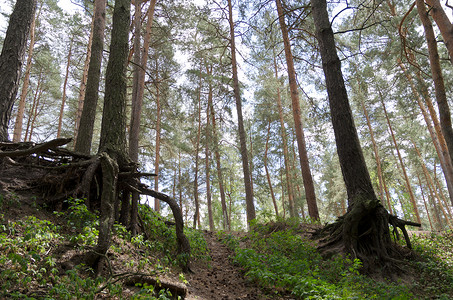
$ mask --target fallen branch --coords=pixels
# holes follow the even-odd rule
[[[64,145],[68,143],[73,139],[69,138],[61,138],[59,139],[55,139],[45,143],[39,144],[34,147],[27,149],[23,150],[7,151],[1,151],[0,153],[0,157],[17,157],[24,156],[41,152],[45,151],[52,148],[58,147]]]

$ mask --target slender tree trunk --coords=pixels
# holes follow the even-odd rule
[[[421,221],[418,209],[410,182],[408,177],[404,163],[401,155],[399,149],[389,118],[387,112],[386,107],[384,102],[381,97],[381,102],[387,122],[397,154],[401,167],[405,181],[407,191],[408,191],[410,199],[417,222],[417,223],[421,223]]]
[[[40,88],[43,72],[41,71],[39,75],[36,89],[33,100],[31,109],[30,109],[28,118],[26,130],[25,134],[24,141],[27,141],[31,139],[31,134],[29,138],[28,136],[30,127],[36,104],[38,99],[38,94],[40,98],[41,88],[41,86]]]
[[[280,26],[282,33],[285,51],[288,73],[289,82],[291,93],[292,105],[297,141],[299,152],[299,156],[303,179],[309,214],[312,219],[319,220],[319,214],[317,205],[313,180],[310,169],[303,128],[301,117],[299,98],[296,76],[289,38],[284,16],[282,5],[280,0],[276,0],[277,9],[278,13]],[[290,203],[290,213],[295,217],[294,204]]]
[[[37,118],[39,112],[38,111],[43,90],[44,89],[40,88],[39,91],[34,108],[33,113],[33,115],[30,127],[29,136],[29,141],[31,141],[33,133],[35,126],[35,122]]]
[[[75,145],[75,150],[82,153],[89,154],[91,149],[97,105],[99,94],[100,79],[101,73],[101,67],[104,44],[105,14],[106,4],[106,0],[95,0],[95,6],[93,32],[91,51],[91,55],[89,65],[86,90],[80,122]]]
[[[16,118],[15,123],[13,134],[13,142],[20,142],[22,134],[23,121],[25,108],[26,98],[28,93],[33,56],[35,37],[36,19],[39,18],[40,12],[42,6],[41,2],[40,8],[36,14],[33,18],[30,28],[30,39],[27,57],[27,61],[26,68],[24,76],[24,81],[22,87]]]
[[[265,146],[264,161],[263,163],[265,168],[266,176],[268,183],[271,196],[273,203],[276,216],[278,218],[279,216],[277,204],[271,180],[270,174],[269,172],[267,162],[268,164],[268,157],[267,159],[269,146],[270,128],[271,123],[269,119]]]
[[[182,179],[181,162],[181,151],[179,148],[178,157],[178,173],[179,195],[179,203],[181,210],[182,211],[183,211],[182,194]],[[184,215],[186,216],[185,218],[187,221],[187,213]]]
[[[439,0],[425,0],[426,4],[430,7],[429,12],[433,18],[437,25],[440,31],[449,54],[450,61],[453,65],[453,25],[444,10]]]
[[[408,71],[401,61],[397,61],[405,74],[411,87],[413,93],[417,101],[420,108],[429,132],[434,145],[441,164],[442,169],[445,177],[447,188],[448,189],[451,203],[453,203],[453,167],[443,135],[438,124],[437,118],[433,108],[429,110],[432,111],[431,117],[432,115],[436,121],[433,123],[437,124],[437,130],[434,129],[430,117],[412,78]],[[429,98],[425,101],[432,107],[431,99]]]
[[[159,87],[158,74],[157,63],[156,66],[156,73],[155,71],[156,81],[156,132],[155,167],[155,174],[157,174],[154,180],[154,190],[157,192],[159,189],[158,183],[159,175],[160,152],[161,130],[161,111],[160,94]],[[154,206],[155,211],[160,212],[160,200],[155,197]]]
[[[442,132],[446,141],[451,160],[453,158],[453,133],[450,109],[448,104],[444,82],[438,54],[437,43],[432,26],[431,20],[430,20],[423,0],[416,0],[417,9],[424,28],[426,41],[428,46],[429,58],[434,85],[436,98],[438,105],[439,115]]]
[[[61,104],[59,117],[57,133],[57,138],[59,138],[61,134],[62,122],[63,120],[64,110],[66,99],[66,94],[67,86],[69,75],[69,69],[71,60],[73,41],[71,37],[71,39],[68,54],[66,69],[65,78],[63,88],[62,102]]]
[[[209,227],[210,231],[214,231],[215,230],[213,217],[212,206],[212,198],[210,178],[210,153],[209,144],[211,140],[210,116],[210,111],[209,104],[207,105],[206,114],[207,118],[206,125],[205,151],[205,158],[206,180],[206,193],[208,213]]]
[[[244,128],[244,124],[242,110],[242,104],[240,96],[239,83],[238,77],[236,53],[235,39],[233,15],[231,0],[228,1],[230,35],[231,58],[233,81],[234,96],[236,103],[236,107],[238,119],[238,131],[240,142],[240,151],[242,159],[242,163],[244,176],[244,182],[246,198],[246,211],[248,224],[256,218],[255,208],[253,200],[253,193],[251,183],[251,176],[249,167],[248,155],[246,141],[246,133]]]
[[[293,187],[292,178],[289,166],[290,165],[289,160],[288,145],[286,132],[284,120],[282,103],[281,98],[281,93],[280,84],[277,87],[277,104],[281,131],[284,160],[286,179],[286,185],[288,193],[288,199],[289,203],[294,203],[294,192]],[[275,79],[278,80],[278,71],[275,51],[273,48],[273,59]],[[283,201],[283,196],[282,199]]]
[[[15,100],[19,84],[24,55],[32,21],[35,12],[36,0],[17,0],[16,4],[10,17],[9,22],[0,56],[0,142],[9,140],[8,131],[8,126],[10,121],[12,108]]]
[[[86,92],[86,88],[88,75],[89,63],[90,65],[91,52],[93,36],[95,16],[95,14],[93,14],[91,25],[89,38],[87,48],[87,52],[84,64],[83,72],[81,81],[79,89],[78,103],[77,110],[75,118],[74,127],[74,144],[77,139],[78,131],[80,123],[80,119],[82,114],[83,109],[83,105]]]
[[[223,230],[231,230],[230,226],[227,209],[226,202],[225,190],[224,185],[223,174],[221,166],[220,153],[219,148],[218,135],[217,131],[216,124],[215,112],[213,102],[213,91],[212,84],[210,81],[209,83],[208,104],[210,109],[212,124],[213,141],[215,158],[216,163],[217,175],[219,184],[219,188],[221,201],[223,222]],[[213,70],[207,67],[208,75],[209,77]]]
[[[199,75],[199,82],[197,99],[198,105],[197,111],[198,123],[196,139],[195,146],[195,157],[194,192],[195,211],[193,223],[193,228],[196,228],[196,223],[199,218],[199,209],[198,186],[198,182],[199,160],[200,145],[201,129],[201,97],[202,79],[202,75],[201,68],[200,66]]]
[[[382,203],[384,203],[384,199],[383,180],[381,164],[380,159],[379,152],[376,141],[374,137],[374,133],[371,124],[367,109],[363,101],[362,100],[361,104],[367,121],[367,125],[370,133],[370,136],[373,146],[377,168],[378,177],[379,183],[379,191],[381,202]],[[389,196],[386,192],[386,194],[387,206],[390,213],[393,214]]]
[[[434,231],[434,228],[431,219],[428,204],[427,206],[427,201],[426,201],[423,189],[423,185],[419,174],[417,172],[417,178],[419,182],[419,185],[421,194],[424,204],[430,226],[431,231]]]
[[[148,17],[143,48],[140,48],[141,26],[141,0],[136,0],[135,33],[134,48],[136,49],[134,53],[134,67],[133,82],[132,101],[131,116],[129,138],[129,153],[130,157],[133,161],[138,163],[140,126],[141,116],[143,102],[145,79],[145,74],[147,67],[150,40],[156,0],[151,0],[148,10]],[[132,193],[131,218],[131,223],[134,233],[137,226],[139,195],[136,193]]]
[[[441,207],[441,209],[450,227],[451,227],[451,224],[446,212],[443,206],[441,201],[442,201],[438,192],[437,191],[436,186],[426,166],[421,158],[420,152],[419,152],[414,143],[418,157],[419,156],[424,175],[427,181],[430,192],[431,193],[434,200],[434,206],[435,204],[435,199],[438,199],[438,201]]]

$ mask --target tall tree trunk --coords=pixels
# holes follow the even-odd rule
[[[417,177],[419,184],[421,194],[424,204],[430,226],[430,230],[433,231],[434,231],[434,228],[431,219],[429,209],[427,202],[425,198],[423,187],[423,183],[422,182],[419,174],[417,172]]]
[[[8,131],[8,126],[10,121],[12,108],[15,100],[19,84],[24,55],[32,21],[35,12],[36,0],[17,0],[16,4],[10,17],[9,22],[0,56],[0,142],[9,140]]]
[[[284,160],[286,179],[286,185],[288,193],[288,199],[289,203],[294,203],[294,197],[293,182],[291,177],[289,157],[287,136],[285,127],[281,97],[281,93],[280,84],[278,84],[277,89],[277,107],[278,109],[281,132]],[[276,56],[274,48],[273,49],[273,59],[275,79],[278,80],[278,70]],[[282,206],[284,211],[284,206],[282,201]],[[283,196],[282,199],[283,202]]]
[[[136,0],[135,4],[136,8],[135,22],[134,59],[133,89],[132,94],[132,99],[131,116],[129,136],[129,155],[133,162],[138,163],[140,126],[144,92],[145,78],[145,74],[147,67],[150,40],[156,0],[151,0],[148,10],[148,16],[143,48],[140,48],[141,26],[141,0]],[[132,193],[131,218],[131,225],[133,235],[137,226],[139,194],[135,193]]]
[[[291,92],[292,106],[294,120],[301,168],[309,214],[312,219],[319,220],[319,214],[317,205],[314,185],[309,163],[302,123],[300,109],[299,96],[293,59],[286,23],[285,22],[283,8],[280,0],[276,0],[279,21],[283,39],[288,72],[289,83]],[[294,209],[294,203],[290,203],[290,212],[292,217],[296,216]]]
[[[446,141],[451,160],[453,157],[453,132],[450,109],[448,104],[444,82],[439,59],[437,44],[431,21],[429,17],[423,0],[416,0],[418,13],[423,25],[425,34],[426,41],[428,46],[429,58],[432,76],[434,84],[436,98],[438,105],[439,115],[442,132]]]
[[[205,158],[206,180],[206,190],[207,206],[208,212],[209,228],[211,232],[215,230],[213,217],[212,206],[212,195],[211,191],[210,172],[210,153],[209,144],[211,140],[210,116],[210,109],[208,104],[206,109],[206,113],[207,119],[206,123],[205,154]]]
[[[35,126],[35,122],[37,118],[39,112],[38,111],[43,90],[44,89],[40,88],[36,100],[35,104],[33,108],[31,121],[29,135],[28,141],[31,141],[33,133]]]
[[[248,225],[249,223],[256,218],[255,208],[253,200],[253,193],[251,183],[251,176],[249,168],[248,154],[247,150],[246,139],[242,110],[242,102],[240,96],[239,83],[237,65],[235,39],[233,15],[231,0],[228,0],[228,6],[230,34],[231,60],[232,68],[234,96],[236,103],[236,107],[238,119],[238,131],[240,142],[240,150],[242,161],[246,199],[246,212]]]
[[[199,207],[198,186],[198,182],[199,160],[200,145],[201,131],[201,100],[202,78],[202,74],[200,66],[199,75],[199,82],[197,98],[197,115],[198,123],[196,139],[195,146],[195,157],[194,192],[195,211],[193,223],[193,228],[196,228],[197,220],[199,220]]]
[[[268,182],[270,192],[273,203],[276,216],[278,218],[279,216],[277,204],[275,196],[273,189],[272,183],[267,163],[268,163],[268,151],[269,147],[270,127],[271,123],[269,119],[268,126],[268,128],[266,138],[265,150],[263,163],[265,168],[266,177]]]
[[[14,129],[13,134],[13,142],[20,142],[22,134],[23,121],[25,109],[26,98],[28,93],[33,56],[35,40],[35,35],[36,21],[39,17],[42,6],[42,2],[38,11],[33,18],[30,28],[30,39],[27,57],[27,61],[22,88],[17,111]]]
[[[384,195],[383,182],[382,169],[380,159],[379,152],[376,141],[374,137],[374,133],[371,124],[367,109],[365,105],[363,100],[362,99],[361,104],[367,121],[367,125],[370,133],[370,137],[373,145],[373,151],[374,151],[377,168],[378,177],[379,183],[379,191],[381,203],[384,203]],[[387,202],[387,207],[391,214],[393,213],[388,193],[385,193],[386,198]]]
[[[129,162],[126,147],[126,105],[127,91],[126,74],[128,47],[128,42],[130,19],[130,6],[131,0],[116,0],[113,15],[113,22],[111,35],[110,52],[106,72],[105,92],[101,130],[101,134],[99,146],[99,152],[107,152],[110,157],[118,162],[120,166]],[[95,39],[94,37],[93,42],[93,52],[94,54]],[[84,108],[88,107],[85,100]],[[94,61],[92,56],[91,62]]]
[[[395,148],[401,167],[405,181],[406,189],[408,191],[410,199],[416,219],[418,223],[421,223],[421,221],[418,209],[409,178],[406,171],[406,168],[401,155],[390,121],[386,108],[385,104],[382,98],[381,99],[381,104],[382,104],[385,116]]]
[[[410,85],[412,91],[417,101],[420,108],[429,132],[439,158],[445,179],[450,198],[451,203],[453,203],[453,167],[444,138],[437,120],[436,114],[432,106],[432,103],[428,93],[424,96],[428,96],[426,100],[427,104],[431,106],[430,112],[432,117],[431,119],[428,113],[420,94],[419,94],[412,77],[406,68],[399,59],[398,62],[406,77]],[[431,121],[432,118],[434,122],[435,127],[434,129]],[[424,90],[424,87],[421,88]]]
[[[71,39],[68,54],[64,83],[63,88],[62,101],[60,109],[58,124],[57,133],[57,138],[59,138],[61,134],[62,122],[63,121],[64,109],[66,100],[66,96],[67,86],[69,75],[69,69],[71,60],[73,41],[72,37]]]
[[[226,230],[231,230],[230,226],[227,209],[225,192],[223,175],[220,158],[219,141],[216,125],[216,119],[214,107],[213,102],[213,92],[212,83],[209,81],[208,104],[211,114],[212,126],[213,140],[214,150],[216,165],[220,196],[222,209],[223,229]],[[207,68],[208,78],[212,73],[212,66]]]
[[[333,224],[324,229],[330,234],[330,241],[325,247],[331,246],[332,251],[338,252],[339,247],[354,257],[359,257],[364,264],[365,268],[375,268],[376,264],[383,264],[389,261],[389,257],[400,253],[398,249],[393,243],[390,236],[389,224],[402,228],[407,244],[410,249],[410,241],[404,226],[411,223],[400,220],[390,215],[377,198],[375,194],[365,161],[354,122],[341,69],[341,63],[336,51],[333,31],[328,15],[326,0],[311,0],[313,17],[326,83],[332,121],[340,164],[348,196],[348,212]]]
[[[425,0],[426,4],[430,7],[429,12],[433,18],[437,25],[440,31],[449,54],[450,61],[453,65],[453,25],[444,10],[439,0]]]
[[[82,153],[89,154],[91,149],[97,105],[99,94],[99,85],[100,81],[102,57],[104,45],[105,14],[106,4],[106,0],[95,0],[95,6],[93,31],[91,51],[91,55],[89,65],[87,83],[85,97],[83,102],[83,106],[77,137],[75,144],[75,150]]]
[[[74,144],[77,138],[81,115],[82,115],[84,99],[85,98],[87,81],[89,65],[91,56],[91,52],[93,36],[95,18],[95,14],[93,14],[91,25],[89,38],[87,47],[87,51],[85,60],[84,65],[82,77],[79,88],[79,92],[77,109],[74,124]]]
[[[155,82],[156,88],[156,138],[155,161],[155,174],[157,174],[154,179],[154,191],[158,191],[159,187],[158,184],[159,174],[160,152],[161,130],[161,109],[160,96],[158,75],[157,62],[156,67],[155,73],[156,79],[155,78],[156,84]],[[160,200],[155,197],[154,206],[155,211],[160,212]]]
[[[39,98],[42,92],[40,87],[43,73],[42,70],[39,75],[36,90],[33,99],[32,106],[29,112],[29,113],[26,130],[24,140],[25,141],[31,140],[31,134],[29,138],[28,136],[30,127],[36,104],[38,100],[38,96],[39,94]]]
[[[88,260],[90,265],[97,265],[101,257],[105,255],[111,244],[111,233],[113,226],[118,195],[117,190],[117,181],[119,170],[130,163],[126,148],[126,100],[127,94],[126,73],[128,49],[128,42],[130,19],[130,12],[131,0],[116,0],[113,13],[113,21],[111,35],[110,53],[106,71],[105,89],[105,93],[99,150],[102,173],[102,177],[101,212],[99,220],[99,233],[98,242],[94,252],[90,254],[91,256]]]

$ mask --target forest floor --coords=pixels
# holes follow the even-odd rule
[[[187,299],[201,299],[205,300],[210,299],[248,299],[252,300],[257,299],[278,299],[273,295],[269,295],[254,283],[244,277],[244,272],[240,267],[234,264],[232,260],[234,255],[233,251],[220,241],[216,233],[205,231],[204,234],[211,258],[210,262],[194,262],[192,268],[194,273],[187,276],[186,277],[190,284],[188,288],[188,295]],[[230,233],[239,238],[245,235],[244,233],[238,232]]]

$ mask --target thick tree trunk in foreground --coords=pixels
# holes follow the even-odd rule
[[[319,220],[319,214],[316,201],[315,190],[310,168],[309,163],[301,117],[300,108],[299,96],[293,59],[287,28],[284,17],[284,14],[281,1],[280,0],[276,0],[277,9],[279,18],[280,26],[282,33],[285,51],[285,55],[287,64],[289,83],[291,92],[292,106],[294,120],[301,168],[308,208],[310,217],[315,220]],[[294,203],[290,203],[290,211],[291,217],[296,217]]]
[[[228,0],[229,18],[228,18],[230,30],[230,41],[232,65],[233,81],[234,96],[236,103],[236,107],[238,119],[238,131],[240,142],[240,151],[242,160],[242,164],[244,176],[244,182],[246,198],[246,212],[248,225],[249,223],[256,218],[255,208],[253,200],[253,194],[251,182],[251,178],[246,141],[246,136],[243,119],[242,108],[242,103],[240,95],[237,65],[235,39],[232,5],[231,0]]]
[[[18,0],[10,17],[9,23],[0,56],[0,141],[9,141],[8,130],[8,126],[10,121],[12,108],[14,103],[18,88],[23,60],[28,37],[35,10],[36,4],[36,0]]]
[[[105,13],[106,5],[106,0],[95,0],[95,7],[91,51],[91,55],[89,65],[87,83],[82,113],[80,120],[79,128],[77,131],[77,139],[75,143],[75,150],[85,154],[89,154],[91,150],[92,139],[96,113],[97,104],[99,95],[99,85],[100,81],[102,57],[104,46]]]
[[[329,248],[332,253],[343,251],[361,259],[364,264],[365,268],[372,268],[378,263],[391,261],[390,257],[401,257],[400,253],[391,240],[389,228],[389,224],[402,229],[408,246],[410,248],[410,241],[403,226],[411,223],[400,220],[393,216],[389,215],[375,195],[359,141],[342,74],[340,61],[336,51],[334,37],[327,11],[327,4],[325,0],[311,0],[313,17],[325,76],[332,121],[340,164],[346,186],[348,198],[348,212],[333,224],[325,227],[324,231],[329,233],[328,243],[323,246],[328,252]]]

